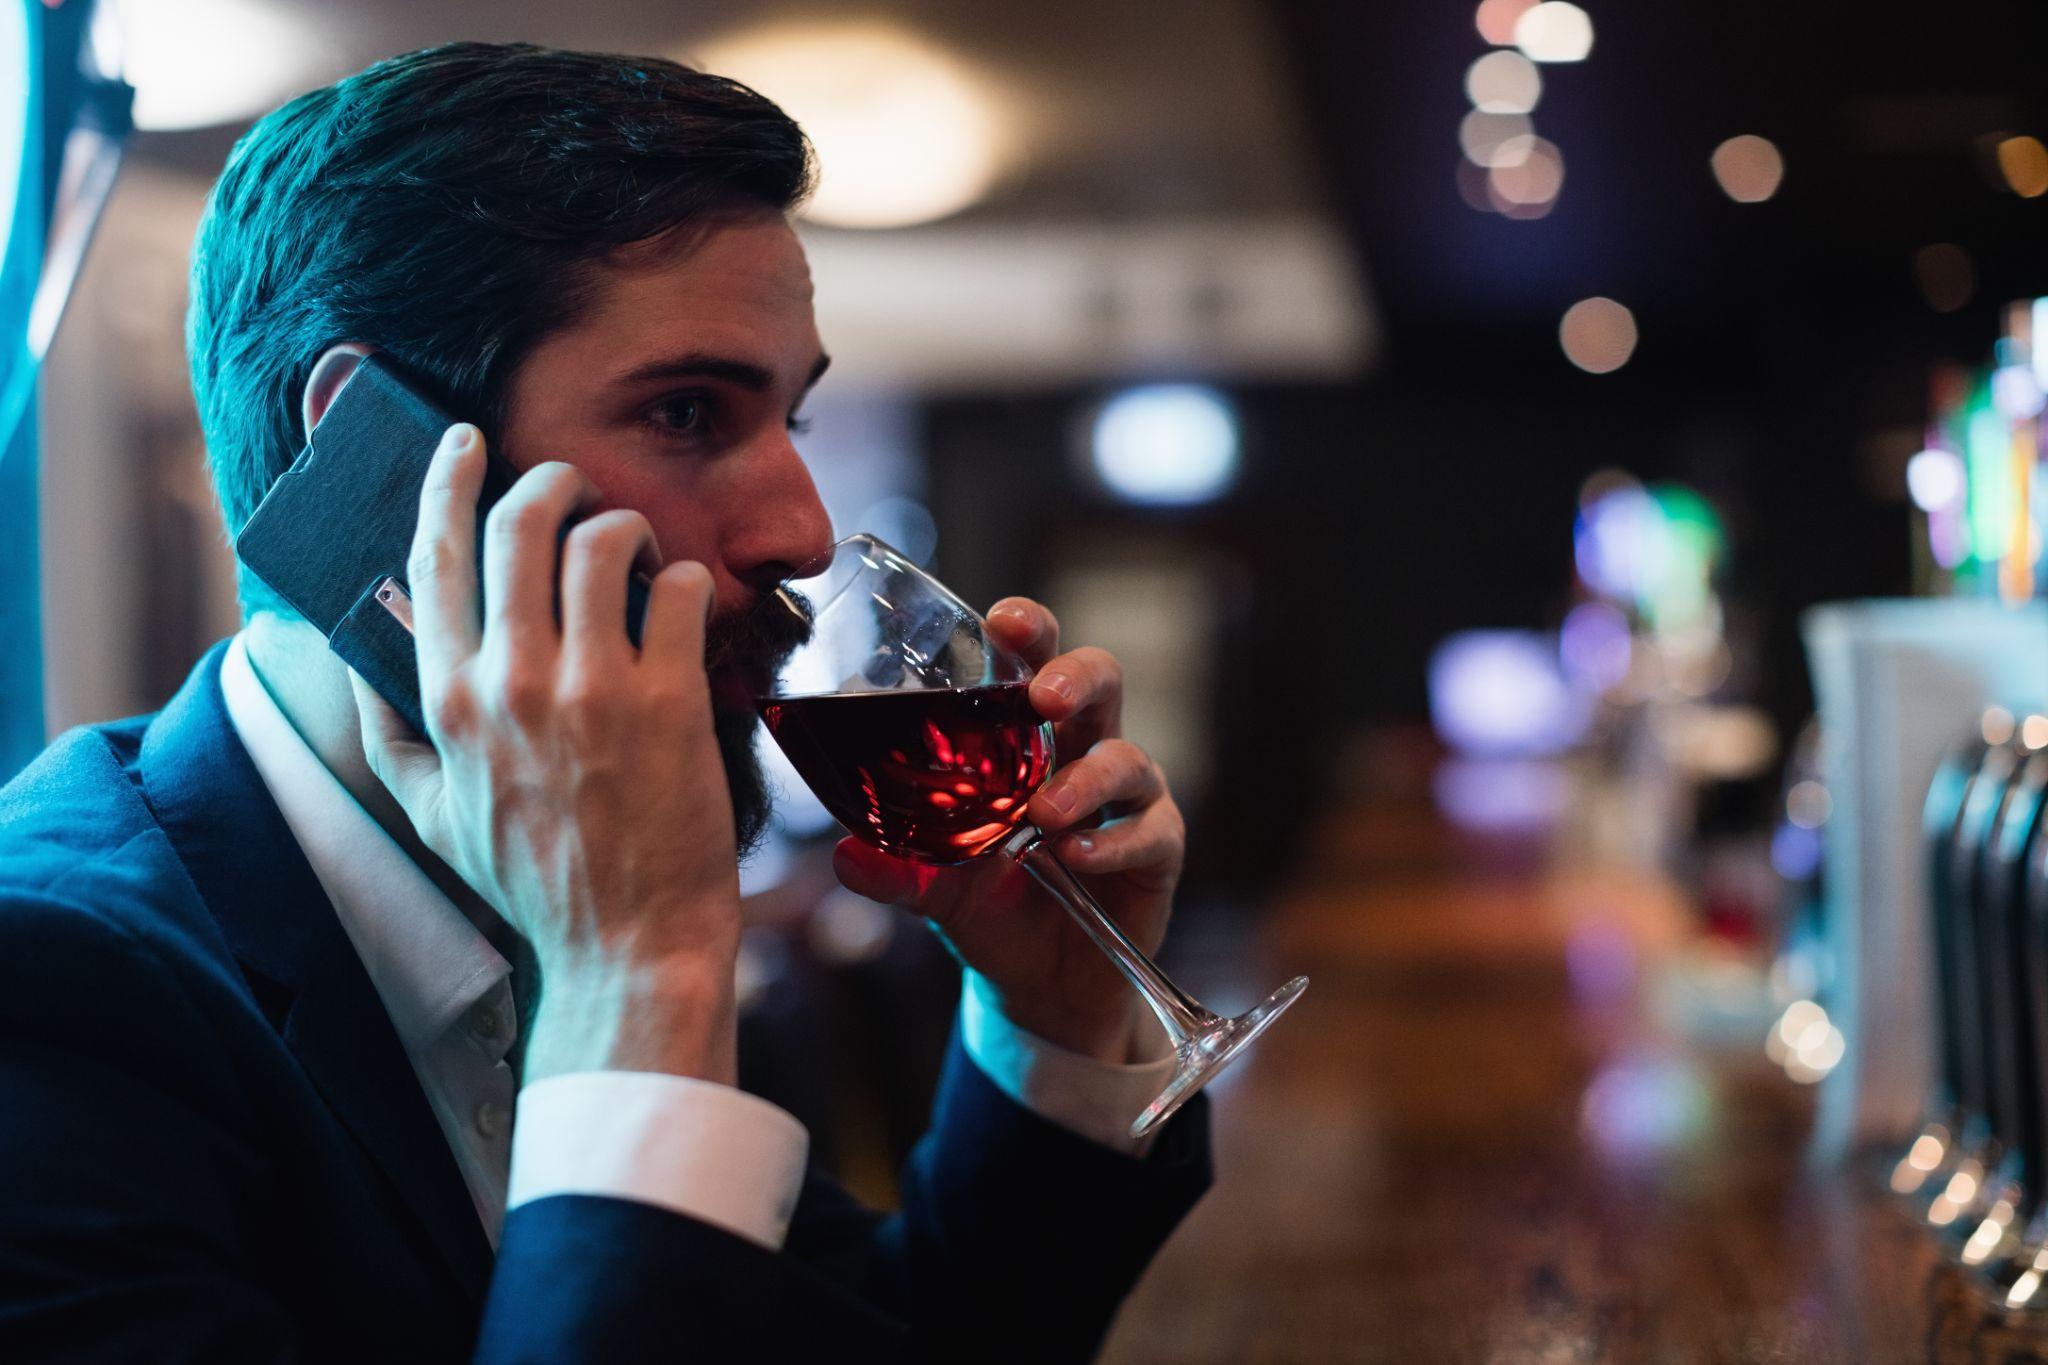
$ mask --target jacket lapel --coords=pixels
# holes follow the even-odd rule
[[[144,734],[138,761],[143,792],[246,973],[254,995],[322,1097],[367,1152],[471,1301],[480,1303],[491,1268],[490,1248],[451,1152],[361,961],[228,718],[218,676],[225,645],[214,647]]]

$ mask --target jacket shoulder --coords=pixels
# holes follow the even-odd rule
[[[229,955],[189,876],[134,780],[133,766],[144,721],[73,730],[60,737],[0,792],[0,974],[38,976],[61,983],[115,957],[138,953],[178,976],[194,970],[216,976]]]
[[[54,740],[31,764],[0,789],[0,896],[39,889],[91,862],[113,854],[155,824],[132,773],[144,722],[134,721],[71,730]]]

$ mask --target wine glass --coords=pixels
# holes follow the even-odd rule
[[[762,638],[801,640],[773,679],[757,679],[757,707],[771,735],[820,801],[854,837],[899,858],[933,866],[958,865],[987,855],[1011,858],[1054,897],[1142,995],[1174,1044],[1177,1068],[1163,1092],[1131,1123],[1131,1136],[1141,1137],[1169,1117],[1301,996],[1308,980],[1297,976],[1235,1019],[1218,1016],[1181,991],[1124,933],[1053,853],[1040,830],[1024,819],[1029,799],[1054,771],[1053,729],[1028,703],[1029,665],[993,640],[982,617],[892,547],[865,534],[851,536],[765,599],[757,610],[778,618],[757,628]]]

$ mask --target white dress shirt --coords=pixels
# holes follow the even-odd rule
[[[231,722],[337,913],[398,1034],[494,1247],[506,1210],[555,1193],[600,1194],[664,1207],[730,1230],[772,1250],[781,1247],[802,1181],[809,1135],[793,1115],[736,1088],[668,1074],[600,1071],[552,1076],[518,1090],[506,1058],[519,1030],[507,961],[325,768],[270,696],[238,635],[222,659],[222,687]],[[962,993],[960,1030],[967,1055],[1010,1098],[1078,1134],[1121,1151],[1139,1153],[1127,1126],[1172,1076],[1172,1059],[1120,1067],[1064,1051],[1015,1027],[1000,1013],[985,982],[970,971]]]

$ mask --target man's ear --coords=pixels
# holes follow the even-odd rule
[[[329,347],[317,360],[309,376],[302,394],[301,412],[304,439],[310,440],[311,434],[362,358],[372,353],[375,348],[360,342],[342,342]]]

